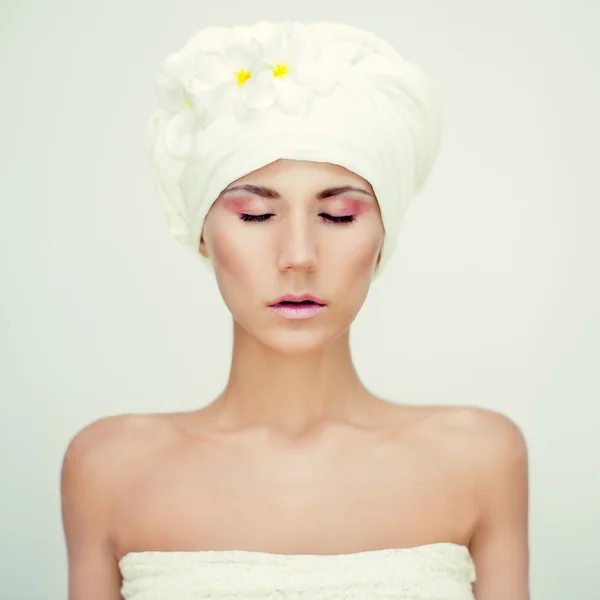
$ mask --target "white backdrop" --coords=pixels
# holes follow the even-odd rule
[[[266,0],[209,2],[120,0],[4,1],[0,10],[2,92],[0,268],[1,283],[1,467],[0,596],[9,600],[66,599],[67,565],[60,515],[59,474],[65,447],[74,433],[92,420],[111,414],[192,409],[208,403],[222,389],[228,369],[231,338],[230,319],[209,271],[189,251],[170,238],[151,184],[144,143],[146,120],[154,104],[152,77],[162,59],[202,26],[248,24],[261,20],[337,20],[372,29],[425,69],[436,82],[444,104],[447,126],[441,153],[425,191],[413,203],[396,252],[353,326],[353,351],[361,377],[373,391],[395,401],[473,404],[504,412],[521,426],[529,445],[531,494],[530,519],[532,598],[550,600],[597,598],[600,524],[600,453],[597,449],[600,392],[599,169],[600,44],[597,36],[600,8],[595,0],[430,0],[306,1],[295,3]]]

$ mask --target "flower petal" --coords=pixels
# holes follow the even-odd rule
[[[239,71],[240,69],[251,70],[258,68],[262,57],[262,48],[259,42],[255,39],[248,39],[244,44],[233,44],[225,48],[224,53],[224,59],[228,67],[235,72]]]
[[[205,125],[209,117],[208,112],[212,99],[215,93],[219,93],[222,87],[230,85],[226,83],[216,87],[204,84],[198,79],[194,77],[186,89],[186,95],[199,124]]]
[[[167,57],[162,66],[162,71],[174,80],[185,84],[194,73],[195,69],[195,61],[196,54],[180,51]]]
[[[247,106],[239,94],[234,104],[234,111],[236,116],[239,121],[243,122],[247,122],[251,120],[257,116],[261,112]]]
[[[190,151],[195,128],[194,115],[188,111],[183,111],[174,114],[164,123],[164,140],[167,152],[174,158],[183,160],[188,156]]]
[[[262,50],[262,58],[264,62],[272,66],[277,62],[285,60],[287,49],[286,40],[281,27],[273,23],[263,21],[256,24],[252,27],[252,32],[255,37],[260,43]]]
[[[247,70],[249,66],[253,66],[260,61],[262,50],[261,46],[254,37],[249,27],[241,26],[235,26],[229,30],[223,40],[222,47],[223,57],[231,71],[238,71],[242,68]]]
[[[230,82],[226,82],[216,86],[208,86],[197,79],[193,79],[188,88],[188,96],[196,114],[202,125],[206,125],[220,114],[231,109],[232,96],[235,96],[237,91],[236,86]]]
[[[156,76],[154,81],[155,85],[155,90],[160,106],[168,110],[174,112],[182,110],[185,106],[185,93],[182,84],[163,72],[159,72]]]
[[[294,78],[303,85],[309,88],[319,95],[326,95],[332,92],[336,85],[336,81],[331,72],[320,65],[314,64],[300,64],[294,72]]]
[[[273,77],[269,71],[264,70],[255,74],[241,87],[240,94],[243,103],[248,107],[253,109],[260,110],[267,108],[273,104],[276,98],[276,94]]]
[[[207,122],[212,122],[220,116],[231,112],[235,100],[238,94],[236,94],[237,90],[235,88],[228,86],[223,86],[209,96],[207,100],[205,112]]]
[[[292,79],[286,78],[276,82],[275,87],[277,94],[277,105],[286,113],[291,115],[300,113],[305,111],[311,103],[312,97],[310,90]]]
[[[210,53],[208,54],[203,54],[199,56],[196,65],[196,78],[203,84],[209,86],[218,86],[228,81],[233,83],[235,80],[233,72],[226,63],[221,54],[217,53]]]

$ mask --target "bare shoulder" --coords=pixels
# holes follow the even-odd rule
[[[521,504],[526,505],[528,481],[528,449],[526,440],[522,430],[512,419],[505,415],[489,409],[477,409],[474,413],[474,420],[470,435],[470,443],[473,450],[471,461],[477,481],[482,503],[491,506],[496,502],[501,495],[502,490],[510,489],[522,495]],[[489,498],[493,499],[490,504]]]
[[[428,425],[438,433],[444,433],[452,441],[458,444],[463,444],[468,450],[476,450],[498,452],[522,452],[525,448],[525,440],[522,432],[518,425],[509,417],[491,409],[465,405],[456,405],[454,406],[442,406],[424,407],[428,412]]]
[[[420,419],[420,440],[435,453],[464,467],[470,479],[474,478],[476,487],[484,484],[494,473],[498,476],[511,470],[524,470],[527,462],[527,447],[524,435],[519,426],[509,417],[491,409],[466,405],[422,406],[424,418]]]
[[[80,429],[70,440],[65,451],[60,476],[61,510],[68,560],[68,576],[69,598],[119,598],[121,580],[116,558],[116,538],[113,519],[115,508],[122,497],[122,489],[128,485],[135,485],[134,474],[141,473],[141,466],[152,460],[153,450],[165,435],[161,433],[161,421],[141,415],[117,415],[96,420]]]
[[[155,444],[169,434],[168,430],[159,415],[151,415],[124,414],[104,417],[98,419],[86,425],[75,434],[69,442],[65,453],[63,467],[74,467],[84,461],[87,465],[101,469],[102,465],[112,465],[123,464],[123,459],[127,457],[134,458],[136,454],[140,454],[148,450],[148,445]]]
[[[432,415],[430,422],[432,435],[439,435],[438,439],[442,440],[443,450],[467,467],[476,489],[484,495],[490,490],[517,480],[526,482],[528,465],[528,452],[526,440],[520,427],[508,416],[491,409],[469,406],[438,407]]]
[[[469,551],[477,567],[477,578],[473,590],[477,597],[527,598],[528,577],[528,451],[525,437],[521,429],[510,417],[491,409],[462,406],[440,410],[436,417],[444,431],[450,433],[446,447],[456,449],[455,453],[448,453],[463,466],[472,492],[474,517],[470,531]]]
[[[153,450],[159,448],[162,442],[167,442],[170,434],[163,420],[154,415],[125,414],[100,418],[84,426],[70,439],[63,457],[61,472],[61,491],[65,528],[69,527],[70,521],[85,519],[85,524],[77,521],[78,526],[98,529],[102,527],[108,528],[111,510],[114,508],[115,494],[120,482],[127,481],[152,455]]]

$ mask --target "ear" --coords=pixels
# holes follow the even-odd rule
[[[209,258],[209,255],[206,243],[204,240],[204,227],[201,234],[201,236],[199,246],[199,250],[200,254],[206,258]]]
[[[380,249],[376,263],[375,268],[376,269],[378,268],[381,260],[382,253],[382,249]]]

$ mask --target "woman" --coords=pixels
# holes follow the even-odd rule
[[[455,600],[528,600],[527,449],[521,432],[511,420],[493,411],[463,406],[414,406],[377,398],[362,384],[351,359],[348,329],[389,257],[408,201],[422,188],[436,156],[441,120],[425,75],[372,33],[336,24],[257,23],[251,27],[202,29],[182,50],[168,58],[157,80],[161,109],[153,116],[151,145],[157,185],[171,232],[210,265],[235,326],[231,374],[223,392],[205,407],[193,411],[146,415],[119,415],[98,420],[81,430],[69,443],[62,469],[63,519],[68,551],[70,600],[214,598],[397,598]]]

